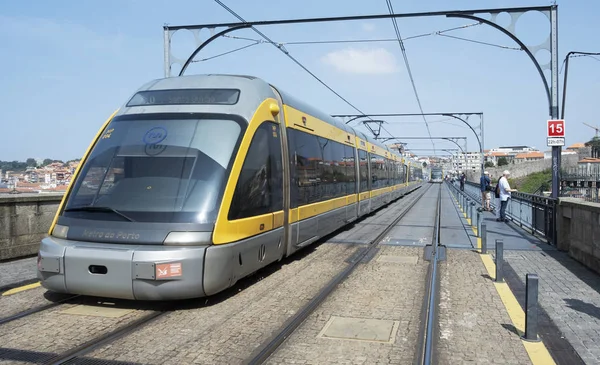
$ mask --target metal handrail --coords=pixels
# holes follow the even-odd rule
[[[556,209],[558,205],[558,199],[544,196],[518,192],[511,193],[511,202],[507,208],[506,217],[520,226],[527,229],[534,235],[540,235],[547,239],[548,243],[555,243],[556,233]],[[454,183],[448,183],[455,191],[466,196],[470,200],[475,202],[481,206],[481,200],[480,185],[472,182],[467,181],[464,187],[471,187],[471,191],[476,187],[478,194],[474,194],[466,189],[462,192]],[[489,204],[496,209],[499,209],[498,204],[494,204],[495,198]]]

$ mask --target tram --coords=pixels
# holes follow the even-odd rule
[[[430,182],[433,183],[442,183],[443,181],[443,171],[441,167],[435,167],[435,166],[431,168],[430,178]]]
[[[230,287],[242,278],[269,264],[291,255],[321,238],[419,187],[422,181],[422,170],[386,146],[302,102],[259,78],[239,75],[195,75],[154,80],[142,86],[103,125],[85,153],[52,223],[47,237],[41,241],[37,264],[37,274],[43,287],[55,292],[137,300],[173,300],[213,295]]]

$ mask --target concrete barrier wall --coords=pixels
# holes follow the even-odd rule
[[[557,213],[558,249],[569,252],[569,255],[592,270],[600,274],[600,204],[584,202],[580,200],[572,198],[561,198]]]
[[[35,255],[38,252],[40,240],[46,235],[62,198],[63,194],[17,194],[13,195],[4,195],[0,196],[0,260],[15,258],[31,255]]]
[[[486,168],[485,170],[489,172],[495,181],[502,176],[502,172],[508,169],[511,173],[511,178],[519,178],[536,172],[540,172],[552,168],[552,159],[542,159],[544,160],[533,161],[529,161],[505,165],[500,167]],[[577,162],[581,159],[579,155],[575,154],[576,155],[563,155],[561,159],[561,167],[563,168],[577,166]],[[479,183],[480,173],[479,171],[475,173],[469,172],[467,174],[468,180]]]

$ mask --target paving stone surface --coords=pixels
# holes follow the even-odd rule
[[[285,342],[276,353],[272,355],[267,364],[295,363],[300,364],[411,364],[415,355],[420,323],[420,315],[424,292],[427,262],[422,259],[423,248],[383,246],[373,260],[358,267],[337,289]],[[384,341],[366,341],[351,339],[325,338],[318,336],[333,316],[356,319],[374,319],[397,323],[397,329],[391,339],[391,343]],[[376,258],[383,256],[419,257],[417,263],[400,263],[381,261]],[[348,326],[346,333],[352,337],[353,329]]]
[[[0,287],[3,286],[27,280],[36,278],[36,267],[37,257],[32,257],[23,259],[0,263]]]
[[[436,206],[440,188],[440,184],[428,184],[422,189],[427,189],[424,194],[413,207],[402,219],[396,227],[392,229],[382,243],[385,245],[413,246],[421,247],[431,243],[432,238],[433,224],[436,213]]]
[[[480,258],[478,253],[466,250],[449,249],[447,255],[447,261],[440,263],[440,271],[441,279],[439,312],[440,320],[440,336],[438,344],[439,364],[460,364],[464,363],[485,364],[495,363],[506,364],[531,364],[529,357],[518,335],[514,331],[514,326],[495,288],[494,284],[487,275],[487,271]]]
[[[46,288],[38,287],[36,288],[5,296],[0,296],[0,318],[3,318],[36,307],[52,303],[53,300],[58,300],[66,298],[68,296],[59,294],[47,292]]]
[[[477,238],[470,227],[464,215],[456,203],[448,188],[445,185],[442,191],[442,219],[440,232],[440,236],[443,244],[449,247],[454,247],[469,248],[476,247],[477,243]]]
[[[119,326],[127,324],[145,314],[145,310],[132,310],[120,317],[111,318],[88,315],[74,315],[63,313],[65,309],[72,308],[80,304],[63,304],[48,310],[31,315],[2,325],[0,329],[0,361],[9,360],[28,356],[33,363],[41,363],[48,360],[52,356],[77,346],[110,331]],[[81,303],[92,306],[97,302],[92,300],[86,300]]]
[[[308,248],[304,255],[296,256],[268,275],[258,274],[260,279],[239,292],[234,288],[219,301],[213,303],[211,298],[198,300],[198,304],[190,309],[173,312],[153,322],[119,341],[97,350],[88,356],[97,359],[137,362],[148,364],[232,364],[243,363],[250,354],[282,326],[284,322],[316,295],[325,284],[348,264],[344,261],[354,254],[360,245],[349,243],[350,238],[356,242],[368,242],[375,238],[404,207],[409,199],[405,198],[380,211],[333,237],[329,239],[332,243],[325,243]]]
[[[514,269],[523,285],[525,284],[526,273],[536,273],[539,278],[539,303],[559,329],[561,333],[568,341],[586,364],[600,364],[600,276],[586,268],[563,252],[551,250],[543,252],[535,251],[506,251],[504,260]]]

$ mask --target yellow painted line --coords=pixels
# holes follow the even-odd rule
[[[513,293],[505,282],[494,282],[495,287],[520,337],[524,335],[525,325],[525,314]],[[549,365],[556,364],[543,342],[531,342],[521,339],[522,342],[533,364],[536,365],[540,364]],[[495,265],[490,255],[486,254],[480,256],[488,272],[489,276],[495,279]]]
[[[11,289],[3,293],[2,292],[2,296],[5,296],[14,294],[27,290],[36,288],[41,286],[41,284],[42,283],[39,282],[35,283],[19,287]]]
[[[519,303],[506,282],[494,282],[494,285],[520,337],[524,336],[525,326],[525,314]],[[528,354],[533,365],[551,365],[556,364],[543,342],[532,342],[521,339],[523,345]],[[489,254],[479,254],[480,257],[488,273],[489,277],[495,279],[495,264]],[[477,237],[477,249],[481,250],[481,238]],[[471,226],[472,231],[477,235],[477,228]]]

